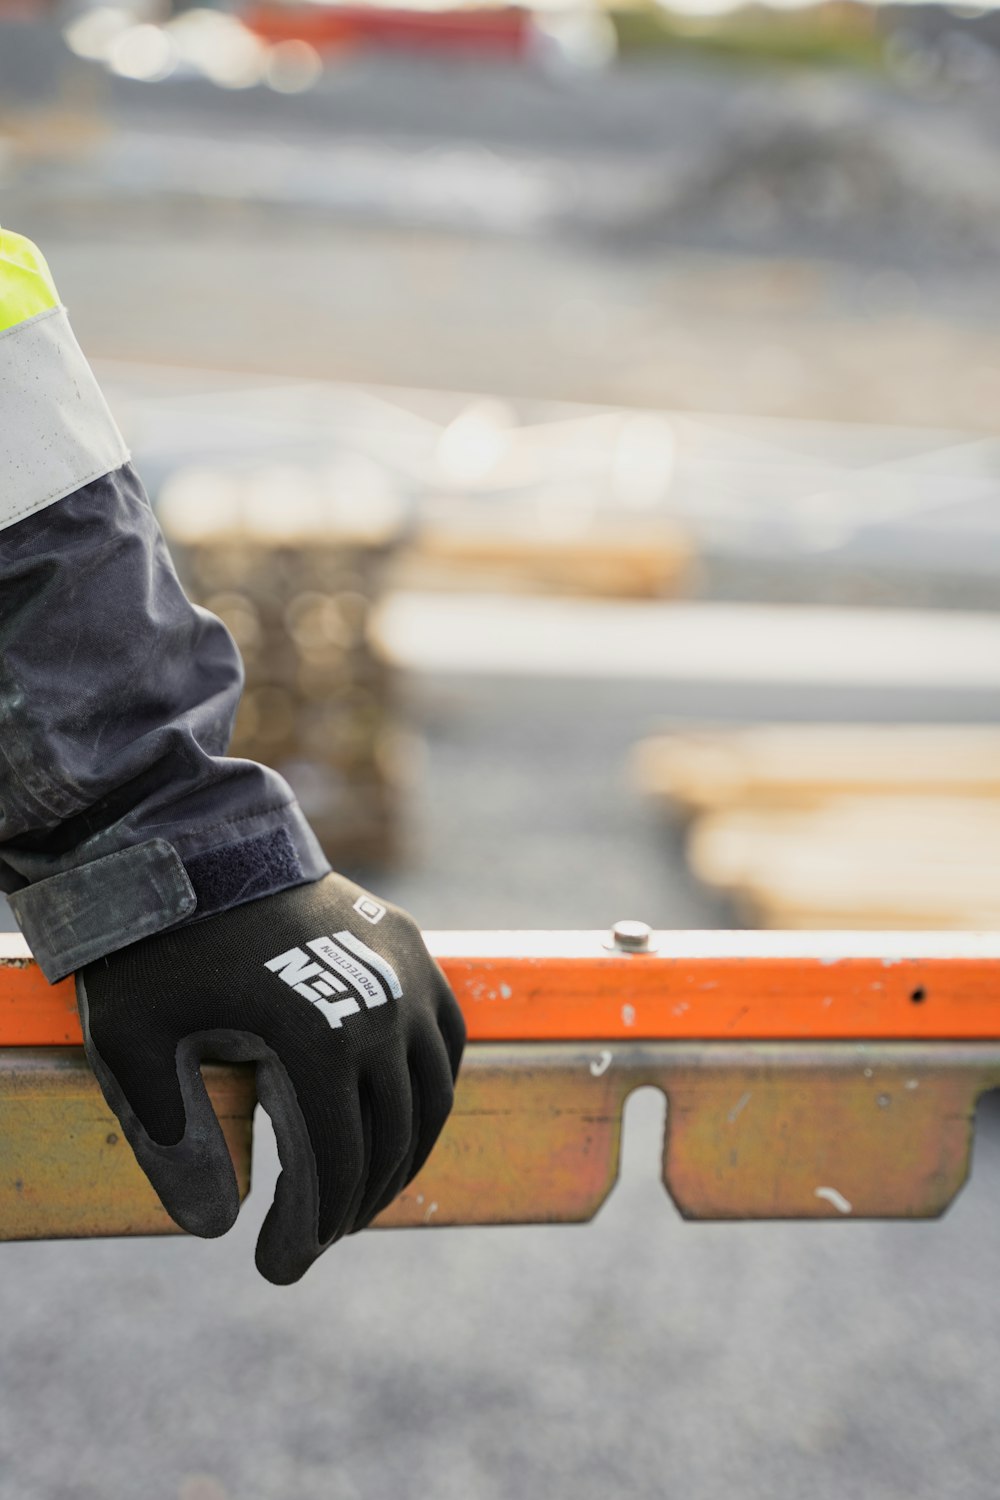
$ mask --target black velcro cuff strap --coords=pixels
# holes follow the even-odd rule
[[[195,893],[200,918],[278,891],[304,883],[309,879],[287,828],[278,827],[242,840],[186,857],[184,863]]]
[[[197,897],[184,865],[173,845],[162,839],[152,839],[36,883],[9,896],[10,904],[25,938],[46,978],[53,983],[88,963],[182,921],[197,909]]]

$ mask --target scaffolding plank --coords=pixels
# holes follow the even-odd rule
[[[646,739],[637,746],[632,761],[634,779],[642,791],[691,815],[733,807],[742,809],[811,808],[825,806],[832,797],[875,797],[899,803],[912,798],[971,799],[1000,807],[1000,726],[979,724],[864,724],[812,722],[707,727],[674,731]]]
[[[735,900],[738,911],[758,926],[797,929],[842,927],[969,930],[997,928],[1000,921],[1000,801],[971,798],[834,797],[816,807],[764,807],[752,804],[724,809],[695,819],[687,842],[690,867],[702,882]]]

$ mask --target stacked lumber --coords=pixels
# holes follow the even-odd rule
[[[1000,728],[977,726],[812,724],[705,730],[657,737],[639,746],[634,767],[642,790],[691,818],[686,847],[691,870],[709,887],[726,895],[745,924],[772,928],[975,929],[1000,927]]]
[[[680,530],[665,521],[629,518],[629,524],[580,520],[580,524],[550,531],[537,514],[521,519],[509,512],[493,524],[457,509],[450,518],[440,516],[422,523],[393,569],[393,587],[416,590],[479,590],[502,594],[549,594],[604,598],[657,598],[680,593],[689,575],[692,562],[691,546]]]
[[[289,780],[329,859],[339,867],[385,863],[394,854],[396,802],[410,757],[394,716],[394,674],[369,643],[368,619],[381,588],[382,572],[400,537],[400,515],[391,507],[355,506],[349,496],[331,494],[313,473],[283,469],[237,473],[190,469],[174,474],[161,491],[157,510],[191,597],[221,618],[233,634],[245,663],[246,682],[230,752],[272,766]]]
[[[422,458],[416,528],[393,585],[405,590],[472,590],[508,594],[545,594],[598,598],[658,598],[677,594],[688,581],[694,549],[686,531],[669,518],[666,508],[678,460],[675,424],[660,414],[583,408],[547,403],[520,403],[518,409],[494,398],[451,397],[437,402],[431,447]],[[427,414],[426,397],[417,408]]]

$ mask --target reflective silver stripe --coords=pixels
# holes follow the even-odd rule
[[[130,457],[101,391],[69,325],[65,308],[49,310],[0,334],[0,530],[62,498],[126,462]]]

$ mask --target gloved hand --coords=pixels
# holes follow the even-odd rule
[[[268,1280],[282,1285],[299,1279],[316,1257],[339,1237],[365,1227],[421,1169],[448,1115],[465,1038],[464,1023],[455,999],[409,916],[383,905],[343,877],[328,875],[321,880],[241,905],[174,931],[149,937],[86,966],[77,976],[77,991],[88,1057],[109,1104],[167,1211],[183,1229],[210,1238],[230,1229],[240,1206],[234,1168],[198,1068],[202,1059],[256,1062],[258,1097],[274,1123],[282,1169],[257,1245],[257,1267]]]

